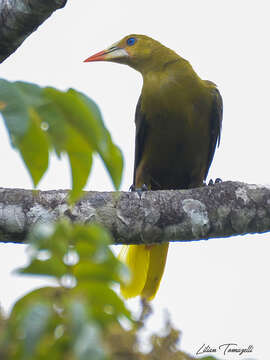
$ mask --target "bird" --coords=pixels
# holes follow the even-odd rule
[[[127,65],[141,73],[143,80],[142,88],[135,112],[136,133],[135,138],[135,155],[133,181],[132,189],[165,190],[186,189],[203,186],[216,149],[220,142],[222,122],[223,104],[221,95],[215,83],[200,78],[187,60],[159,42],[145,35],[131,34],[123,38],[106,49],[87,58],[84,62],[107,61]],[[131,276],[129,282],[121,284],[121,293],[126,299],[140,295],[142,299],[152,300],[157,293],[165,267],[169,242],[159,244],[141,245],[123,245],[118,257],[130,268]]]

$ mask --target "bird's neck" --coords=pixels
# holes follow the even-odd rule
[[[157,49],[152,53],[150,58],[143,63],[138,70],[140,71],[144,78],[149,72],[162,72],[166,70],[167,66],[175,62],[181,62],[183,59],[177,54],[173,51],[164,47]]]
[[[142,98],[142,107],[145,109],[151,109],[152,113],[156,108],[158,112],[162,106],[166,108],[171,107],[171,100],[175,98],[175,103],[184,102],[197,97],[196,90],[194,93],[194,89],[203,89],[202,81],[195,72],[189,62],[173,52],[169,54],[166,54],[166,58],[160,58],[156,64],[142,72],[143,77]]]
[[[193,69],[189,62],[174,52],[170,50],[165,48],[167,51],[163,53],[159,53],[149,65],[145,63],[143,68],[140,71],[143,77],[143,82],[144,86],[148,87],[152,87],[159,88],[166,84],[170,84],[171,87],[175,83],[179,84],[183,83],[191,85],[194,81],[196,82],[200,81],[200,79]]]

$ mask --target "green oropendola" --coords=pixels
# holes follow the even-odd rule
[[[214,83],[200,78],[193,69],[189,62],[157,41],[147,36],[134,34],[127,36],[107,49],[87,58],[84,62],[99,61],[109,61],[128,65],[141,73],[143,77],[143,88],[137,106],[135,115],[136,131],[134,176],[133,187],[140,188],[145,184],[150,190],[175,189],[184,189],[201,186],[206,178],[217,144],[219,145],[222,120],[222,98]],[[168,242],[158,245],[124,245],[120,253],[120,258],[130,267],[132,276],[129,283],[121,286],[122,295],[127,298],[139,295],[149,300],[155,296],[164,270],[168,247]]]

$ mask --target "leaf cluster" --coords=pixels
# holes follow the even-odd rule
[[[21,81],[11,82],[0,78],[0,110],[2,114],[13,146],[18,149],[31,176],[34,185],[37,186],[48,167],[50,154],[53,150],[59,157],[65,153],[68,157],[72,175],[72,183],[71,200],[77,199],[86,183],[92,167],[93,155],[98,154],[101,158],[109,173],[114,185],[118,189],[120,185],[123,166],[123,158],[120,150],[112,141],[110,134],[104,125],[101,113],[94,101],[85,95],[73,89],[61,91],[51,87],[43,88],[37,85]]]
[[[132,322],[130,313],[120,298],[111,287],[115,284],[120,282],[126,270],[124,266],[113,254],[109,247],[111,240],[109,233],[98,225],[73,225],[67,222],[61,222],[54,225],[37,225],[30,235],[30,263],[18,271],[22,274],[48,276],[54,280],[56,286],[40,288],[29,293],[16,303],[7,322],[7,329],[1,338],[0,347],[8,359],[33,359],[37,360],[46,359],[50,356],[54,359],[94,359],[101,360],[107,358],[102,338],[108,327],[112,324],[120,324],[120,320],[124,318]]]

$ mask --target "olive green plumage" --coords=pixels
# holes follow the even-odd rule
[[[180,189],[198,186],[202,184],[207,175],[220,134],[222,114],[222,99],[215,85],[211,82],[200,79],[188,62],[171,50],[153,40],[152,53],[152,62],[145,67],[143,61],[128,64],[141,72],[143,76],[143,89],[137,107],[135,120],[136,124],[136,148],[134,180],[137,187],[144,183],[154,189]]]
[[[143,77],[143,85],[141,95],[138,102],[135,116],[136,128],[134,178],[134,186],[138,188],[145,184],[151,190],[166,189],[183,189],[200,186],[206,178],[210,166],[212,161],[215,149],[220,137],[222,118],[222,98],[214,83],[200,78],[195,72],[189,62],[157,41],[146,36],[133,34],[126,37],[103,52],[93,56],[86,61],[107,60],[128,65],[141,73]],[[141,269],[135,270],[136,260],[134,249],[134,257],[130,254],[122,258],[133,266],[133,279],[130,284],[123,288],[123,292],[126,297],[134,296],[132,281],[136,284],[136,292],[142,296],[151,299],[156,294],[164,268],[167,251],[167,247],[161,246],[159,255],[156,247],[147,247],[142,246],[149,254],[145,261],[146,270],[139,287]]]

